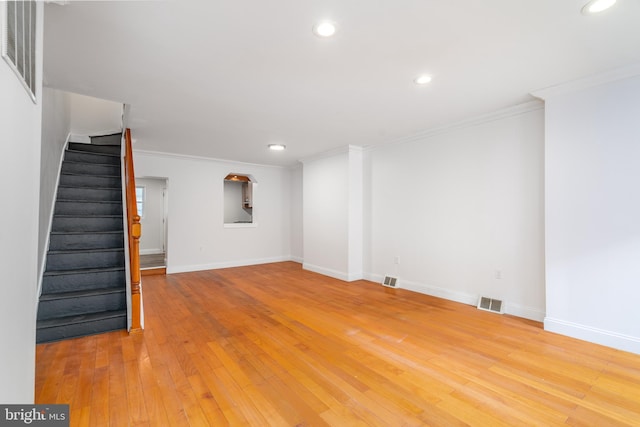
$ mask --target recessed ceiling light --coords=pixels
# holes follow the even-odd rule
[[[605,10],[613,6],[616,2],[616,0],[591,0],[582,8],[581,12],[586,15],[596,14]]]
[[[281,151],[285,150],[286,146],[282,144],[269,144],[268,147],[270,150],[277,151]]]
[[[313,27],[313,31],[317,36],[325,38],[330,37],[334,35],[337,29],[336,24],[330,21],[322,21],[317,24]]]
[[[431,76],[424,74],[423,74],[414,79],[414,83],[418,85],[425,85],[431,82],[432,78]]]

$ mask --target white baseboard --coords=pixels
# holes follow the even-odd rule
[[[303,263],[303,269],[317,273],[334,278],[345,281],[349,281],[348,273],[342,272],[335,270],[326,268],[311,264],[307,263]]]
[[[543,322],[545,317],[545,312],[535,308],[529,307],[524,306],[506,301],[505,306],[505,313],[508,314],[519,317],[540,322]]]
[[[469,305],[476,306],[478,301],[479,295],[456,291],[439,287],[427,285],[421,283],[408,281],[399,278],[398,283],[398,288],[404,289],[457,302]],[[519,317],[542,322],[544,319],[545,313],[539,309],[523,306],[505,301],[505,313]],[[366,273],[365,279],[378,283],[382,283],[384,276],[376,274]]]
[[[364,279],[364,274],[361,272],[357,272],[355,273],[349,273],[347,277],[349,282],[353,281],[362,280]]]
[[[282,262],[291,260],[291,256],[280,256],[278,257],[274,257],[254,259],[238,260],[203,264],[191,265],[167,266],[167,274],[211,270],[226,268],[238,267],[271,263]]]
[[[382,283],[384,276],[376,274],[370,273],[364,273],[363,275],[363,279],[366,280],[373,282],[380,283]]]
[[[640,354],[640,337],[636,337],[605,330],[584,325],[555,318],[545,317],[544,322],[544,329],[548,331],[594,343],[603,345],[625,351]]]
[[[477,305],[478,297],[477,295],[452,290],[420,283],[408,281],[399,278],[399,287],[405,289],[453,301],[469,305]]]
[[[304,263],[304,259],[301,257],[294,256],[290,256],[290,258],[289,260],[297,263],[302,264]]]

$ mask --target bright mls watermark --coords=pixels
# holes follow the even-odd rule
[[[50,405],[4,405],[0,404],[0,427],[9,426],[29,426],[52,427],[69,427],[69,405],[60,404]]]

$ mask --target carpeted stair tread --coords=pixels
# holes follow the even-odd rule
[[[111,157],[120,158],[120,155],[115,153],[106,153],[96,152],[78,149],[77,145],[72,147],[74,148],[68,148],[65,152],[72,153],[76,153],[87,154],[97,156]]]
[[[73,186],[59,185],[58,190],[58,198],[66,200],[89,200],[118,201],[122,201],[122,189],[113,187],[112,188],[96,187],[85,187]]]
[[[123,266],[116,267],[66,270],[60,270],[56,272],[46,272],[43,278],[42,289],[43,293],[51,293],[66,292],[113,287],[120,287],[124,289],[126,286],[126,272]]]
[[[59,198],[58,197],[57,202],[70,203],[101,203],[105,204],[122,203],[121,199],[117,201],[115,200],[103,200],[81,199],[69,199]]]
[[[84,232],[80,231],[60,232],[52,232],[50,235],[50,242],[49,251],[67,250],[96,249],[124,248],[124,233],[122,229],[117,231]]]
[[[121,177],[114,175],[82,174],[65,174],[67,173],[61,175],[59,185],[72,186],[97,187],[121,187]]]
[[[112,134],[102,135],[96,135],[90,137],[91,145],[98,146],[115,146],[120,147],[121,145],[123,132],[121,131]]]
[[[65,188],[82,189],[103,190],[113,190],[120,191],[123,189],[120,187],[104,187],[100,186],[100,187],[88,185],[80,185],[76,184],[72,185],[66,184],[62,184],[58,186],[60,187],[58,188]]]
[[[55,217],[64,218],[121,218],[124,216],[120,215],[92,215],[70,214],[63,214],[59,215],[57,214],[53,216]]]
[[[58,199],[54,209],[54,215],[117,215],[122,212],[122,200],[80,200]]]
[[[91,318],[85,315],[79,316],[72,316],[76,319],[68,319],[71,322],[77,319],[76,323],[65,323],[59,319],[52,319],[46,324],[42,325],[40,321],[36,331],[36,343],[40,343],[51,342],[103,333],[127,329],[127,321],[126,310],[121,311],[117,316],[108,312],[103,316],[92,315]],[[56,320],[60,322],[53,322]]]
[[[120,156],[115,154],[107,153],[98,153],[92,152],[67,149],[65,153],[65,160],[74,162],[82,162],[90,164],[99,164],[120,165]]]
[[[102,145],[70,142],[68,148],[68,149],[87,152],[106,153],[120,155],[121,149],[120,144],[106,145]]]
[[[82,323],[108,319],[126,316],[126,309],[118,310],[78,315],[42,320],[38,321],[37,328],[42,329],[61,326],[65,326]]]
[[[103,289],[97,288],[93,290],[79,290],[56,293],[57,294],[43,294],[40,299],[37,321],[39,322],[53,319],[84,315],[103,312],[122,310],[126,308],[126,293],[124,287],[117,290],[113,288]]]
[[[85,290],[65,292],[43,293],[40,298],[40,302],[47,301],[51,301],[55,300],[99,295],[112,294],[124,293],[125,289],[121,287],[116,288],[115,287],[111,288],[104,288]]]
[[[87,164],[92,166],[97,165],[105,165],[116,166],[120,166],[120,163],[90,163],[79,160],[69,159],[70,160],[65,159],[64,162],[71,164],[76,164],[74,163],[83,164]],[[93,154],[91,153],[86,153],[89,154]]]
[[[80,249],[58,250],[52,250],[48,251],[48,255],[73,254],[77,254],[81,252],[89,254],[95,254],[105,252],[124,252],[124,248],[97,248],[93,249]]]
[[[77,172],[62,172],[61,175],[64,176],[73,176],[86,177],[87,175],[91,175],[92,177],[109,178],[120,178],[122,177],[118,174],[92,174]]]
[[[87,235],[85,234],[93,235],[97,234],[102,235],[107,234],[111,235],[112,234],[123,234],[122,230],[119,231],[117,230],[114,231],[98,231],[94,232],[78,231],[66,231],[68,232],[60,231],[53,231],[52,230],[51,235]]]
[[[59,276],[63,275],[86,274],[108,272],[124,271],[124,267],[105,267],[103,268],[93,268],[81,269],[63,270],[47,271],[42,275],[47,276]]]

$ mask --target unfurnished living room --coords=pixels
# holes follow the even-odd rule
[[[636,0],[445,1],[181,0],[153,1],[65,1],[0,1],[0,121],[2,195],[0,333],[0,425],[142,426],[300,425],[443,426],[640,426],[640,45],[640,3]]]

